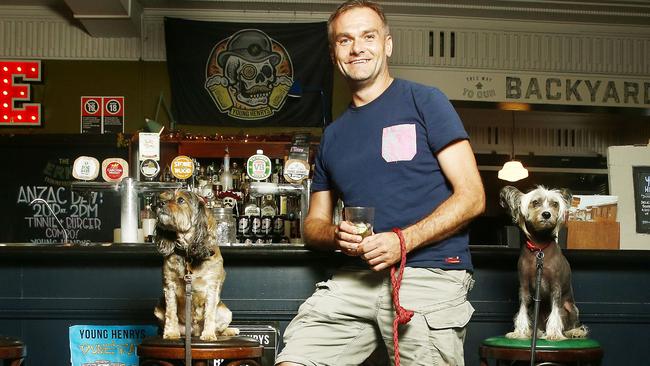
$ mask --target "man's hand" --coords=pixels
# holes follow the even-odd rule
[[[362,236],[357,234],[357,230],[358,230],[356,226],[347,221],[341,221],[339,225],[335,231],[335,239],[336,245],[340,248],[341,252],[349,256],[358,256],[362,254],[359,250],[359,245],[362,241]]]
[[[358,251],[360,252],[361,258],[365,260],[373,271],[379,271],[388,268],[397,263],[401,260],[401,254],[399,237],[394,232],[385,232],[369,236],[364,239],[359,246]]]

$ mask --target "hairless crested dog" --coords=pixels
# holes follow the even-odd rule
[[[536,284],[536,254],[541,251],[544,255],[544,262],[540,292],[540,314],[537,333],[539,337],[549,340],[560,340],[568,338],[583,338],[587,336],[587,328],[579,323],[579,311],[575,304],[571,280],[571,268],[557,241],[558,233],[564,223],[571,196],[568,190],[549,189],[539,186],[525,194],[510,185],[501,189],[500,196],[501,205],[508,210],[514,222],[526,236],[526,245],[522,247],[518,263],[519,289],[519,309],[514,319],[514,331],[506,334],[507,338],[532,338],[533,296]]]

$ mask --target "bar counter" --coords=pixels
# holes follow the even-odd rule
[[[68,327],[72,325],[94,324],[105,325],[156,324],[152,310],[162,293],[161,278],[162,259],[152,244],[131,244],[97,243],[84,245],[0,243],[0,334],[20,337],[29,347],[25,366],[69,363]],[[563,250],[572,267],[574,291],[582,322],[590,328],[590,337],[599,341],[605,350],[604,365],[642,365],[650,358],[650,290],[650,251],[566,250]],[[221,247],[227,274],[221,297],[233,312],[235,323],[262,323],[276,326],[282,332],[295,314],[299,305],[313,292],[315,283],[327,279],[348,257],[339,253],[312,251],[301,245],[271,245]],[[508,332],[512,327],[512,318],[517,309],[517,261],[519,249],[496,246],[471,246],[476,284],[469,297],[476,310],[469,324],[465,348],[467,366],[478,366],[478,346],[482,339]]]
[[[101,259],[149,259],[157,262],[162,259],[152,243],[101,243],[79,244],[64,244],[0,243],[0,258],[5,259],[22,259],[27,258],[36,259],[40,257],[61,256],[66,258],[95,257],[101,254]],[[307,249],[304,244],[262,244],[245,246],[241,245],[219,247],[225,258],[239,259],[266,258],[322,258],[333,259],[344,256],[342,254]],[[564,254],[571,264],[579,263],[600,264],[629,267],[638,265],[644,268],[650,265],[650,250],[607,250],[563,249]],[[519,254],[519,248],[510,248],[500,245],[474,245],[470,247],[474,264],[488,263],[495,259],[502,263],[511,260],[515,265]]]

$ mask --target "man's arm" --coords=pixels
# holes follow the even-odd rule
[[[417,248],[435,243],[454,234],[483,212],[485,208],[485,195],[483,186],[472,149],[467,140],[461,140],[450,145],[439,152],[437,156],[442,171],[452,188],[453,194],[429,215],[416,223],[402,230],[405,239],[407,252],[411,252]],[[401,256],[398,236],[391,232],[377,234],[366,238],[361,244],[362,257],[370,266],[373,270],[378,271],[389,267],[398,262]]]
[[[321,249],[337,249],[335,242],[336,227],[332,222],[332,216],[335,197],[331,191],[319,191],[311,194],[308,214],[305,219],[304,230],[305,241],[309,246]]]

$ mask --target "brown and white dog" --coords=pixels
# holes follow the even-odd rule
[[[186,189],[161,193],[160,198],[160,205],[157,210],[157,219],[155,241],[158,250],[164,257],[163,270],[163,297],[154,312],[163,327],[163,339],[176,339],[185,334],[185,307],[186,297],[184,276],[190,273],[192,277],[192,304],[191,308],[192,324],[192,336],[199,336],[203,340],[216,340],[218,335],[238,335],[238,329],[229,327],[233,315],[220,298],[220,294],[226,275],[223,265],[223,261],[215,235],[215,219],[205,205],[202,198]]]
[[[514,331],[506,334],[507,338],[531,338],[534,303],[533,299],[536,285],[536,254],[540,251],[544,252],[542,280],[540,290],[540,297],[538,331],[542,332],[540,337],[550,340],[559,340],[569,338],[583,338],[587,336],[587,328],[579,323],[579,312],[574,301],[571,279],[571,270],[568,262],[557,242],[558,234],[565,221],[572,194],[567,190],[548,189],[540,186],[525,194],[510,185],[501,189],[500,196],[501,205],[508,209],[513,221],[522,231],[527,239],[526,245],[522,247],[518,263],[520,307],[514,319]]]

